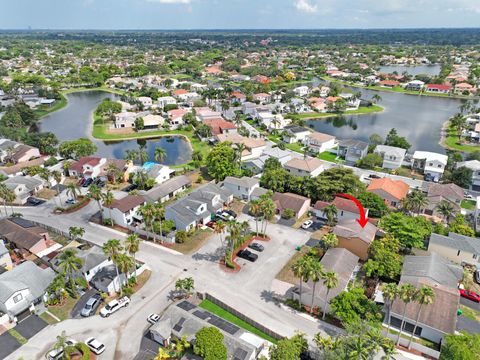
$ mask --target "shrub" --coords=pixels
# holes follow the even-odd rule
[[[187,237],[188,236],[186,231],[182,230],[177,230],[175,238],[177,243],[184,243],[186,241]]]
[[[282,218],[286,219],[290,219],[294,217],[295,215],[295,211],[293,209],[287,208],[283,210],[282,214]]]
[[[133,295],[134,291],[132,288],[128,287],[123,287],[123,294],[124,296],[131,297]]]
[[[55,165],[59,162],[58,161],[55,157],[51,157],[44,162],[44,166],[48,167],[51,166]]]

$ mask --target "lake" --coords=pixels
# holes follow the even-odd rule
[[[405,72],[413,76],[420,74],[424,74],[428,75],[435,76],[439,74],[441,70],[441,65],[416,65],[412,66],[396,65],[390,65],[388,66],[380,66],[379,71],[381,73],[392,73],[396,71],[399,75]]]
[[[353,89],[362,93],[362,99],[371,99],[374,94],[378,94],[383,98],[378,104],[385,108],[384,112],[361,115],[350,115],[334,118],[307,121],[307,124],[317,131],[333,135],[340,139],[352,138],[367,141],[372,133],[378,133],[383,139],[391,128],[396,128],[399,135],[404,136],[412,146],[409,151],[420,150],[445,153],[445,149],[439,144],[441,127],[446,120],[458,111],[461,100],[436,97],[421,96],[387,92],[379,92],[362,89]]]
[[[191,160],[191,148],[189,142],[182,137],[163,137],[146,140],[144,139],[107,142],[95,139],[91,137],[92,118],[93,112],[101,101],[106,98],[116,99],[116,95],[101,91],[83,91],[66,95],[69,104],[66,107],[43,118],[39,124],[39,130],[43,132],[49,131],[55,133],[60,141],[76,139],[83,137],[90,138],[96,145],[98,149],[96,155],[109,158],[123,158],[126,150],[131,149],[138,149],[140,145],[144,146],[149,155],[149,161],[154,161],[154,151],[156,147],[161,147],[165,149],[168,154],[162,163],[169,165],[183,164]]]

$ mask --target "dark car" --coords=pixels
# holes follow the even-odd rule
[[[37,206],[43,203],[44,201],[38,199],[33,197],[30,197],[27,199],[27,203],[32,206]]]
[[[89,298],[81,311],[81,316],[86,317],[93,315],[94,315],[101,302],[101,298],[99,294],[96,294]]]
[[[237,218],[237,214],[232,210],[226,210],[224,211],[230,215],[235,219]]]
[[[127,192],[133,191],[133,190],[137,189],[138,186],[134,184],[131,184],[129,185],[123,189],[122,190],[122,191]]]
[[[248,245],[248,247],[256,251],[261,252],[264,250],[264,246],[258,243],[252,243]]]
[[[93,179],[90,178],[86,180],[85,181],[82,185],[82,187],[86,187],[90,186],[93,182]]]
[[[245,259],[249,261],[254,262],[258,259],[258,255],[253,253],[248,250],[244,249],[246,250],[240,250],[237,254],[238,257]]]
[[[367,177],[374,179],[380,179],[381,177],[375,174],[371,174]]]

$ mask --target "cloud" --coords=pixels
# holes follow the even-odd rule
[[[298,11],[308,13],[316,13],[318,9],[318,6],[315,4],[310,3],[309,0],[295,0],[294,6]]]
[[[148,2],[152,2],[164,4],[190,4],[191,2],[191,0],[147,0]]]

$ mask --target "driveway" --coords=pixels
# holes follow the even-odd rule
[[[469,333],[472,334],[480,334],[480,322],[474,320],[461,315],[462,316],[458,316],[457,320],[456,329],[459,331],[464,330]]]
[[[11,335],[7,332],[6,332],[1,335],[0,336],[0,359],[3,359],[16,350],[21,347],[21,344]]]
[[[48,325],[44,320],[35,315],[31,315],[24,320],[17,324],[17,325],[14,329],[19,333],[26,339],[30,339]]]
[[[470,308],[475,310],[480,311],[480,303],[477,303],[468,299],[461,297],[460,298],[460,302],[461,304],[466,306]]]
[[[71,312],[71,317],[74,318],[79,318],[81,317],[80,313],[86,303],[93,295],[98,294],[98,291],[94,289],[89,289],[82,295],[73,308]]]

